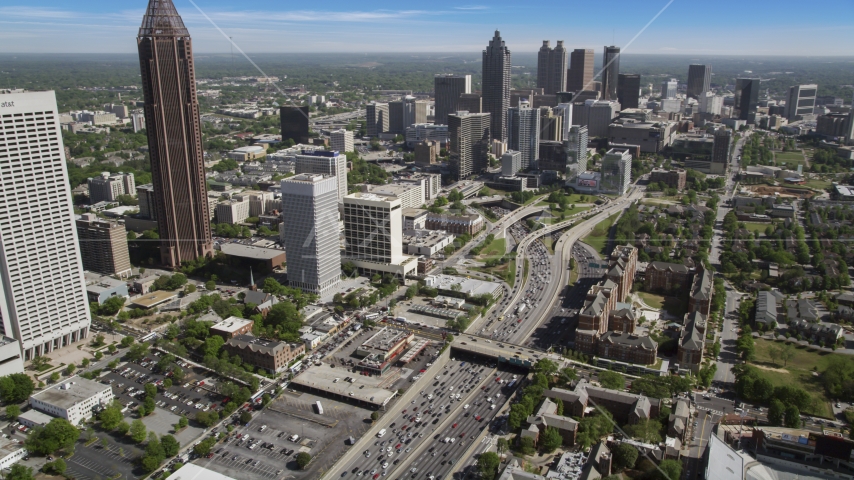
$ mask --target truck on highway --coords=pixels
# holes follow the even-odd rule
[[[320,401],[317,401],[316,404],[317,412],[319,415],[323,415],[324,411]]]
[[[517,315],[522,312],[523,312],[527,305],[526,303],[521,303],[517,305],[516,312]]]

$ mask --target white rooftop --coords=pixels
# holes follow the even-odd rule
[[[237,480],[233,478],[191,463],[189,463],[184,465],[177,471],[171,475],[165,480]]]

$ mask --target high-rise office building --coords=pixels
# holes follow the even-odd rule
[[[569,130],[565,142],[568,155],[568,165],[576,165],[575,170],[577,174],[585,172],[587,168],[587,159],[588,131],[586,126],[573,125]]]
[[[791,121],[796,120],[798,116],[809,115],[814,114],[817,92],[817,84],[810,84],[808,85],[799,85],[790,87],[786,107],[786,116]]]
[[[19,340],[25,361],[88,337],[90,316],[69,184],[56,100],[54,92],[25,92],[0,95],[0,194],[0,313],[4,335]]]
[[[280,109],[280,120],[282,141],[286,141],[290,138],[295,143],[307,143],[309,136],[309,106],[282,106]]]
[[[564,46],[562,40],[557,41],[557,45],[553,50],[550,46],[550,41],[544,40],[538,55],[538,66],[537,87],[543,89],[543,94],[555,94],[565,90],[567,82],[567,51]]]
[[[281,235],[287,254],[287,272],[289,285],[307,292],[323,296],[333,291],[340,281],[341,271],[339,232],[334,226],[338,224],[338,188],[336,176],[316,174],[299,174],[281,181],[282,208],[286,213]]]
[[[89,197],[90,203],[96,203],[104,201],[113,202],[118,201],[120,195],[133,195],[136,188],[133,174],[120,172],[115,174],[108,172],[102,172],[100,176],[87,179],[87,183],[89,191]]]
[[[500,32],[496,30],[495,35],[482,54],[482,112],[490,114],[491,124],[490,135],[494,138],[502,141],[506,140],[506,122],[507,110],[510,106],[511,72],[511,53],[500,36]]]
[[[408,96],[400,100],[394,101],[388,103],[389,115],[389,127],[388,132],[395,134],[404,134],[407,128],[416,124],[426,123],[428,103],[423,101],[416,101],[415,97]]]
[[[727,128],[718,128],[714,133],[713,151],[711,159],[712,163],[719,163],[726,164],[729,162],[732,142],[732,131]]]
[[[551,108],[549,107],[540,107],[539,109],[539,139],[542,141],[549,141],[562,142],[564,127],[563,128],[564,113],[558,110],[558,107]]]
[[[345,129],[340,129],[330,132],[330,141],[332,149],[341,153],[352,152],[354,151],[354,137],[353,132]]]
[[[480,93],[470,93],[466,94],[462,94],[460,97],[457,111],[466,111],[470,113],[483,113],[482,102],[482,97]]]
[[[621,105],[617,101],[599,100],[587,100],[583,104],[574,106],[574,112],[578,112],[579,121],[574,123],[587,126],[589,137],[609,137],[609,132],[608,127],[618,115],[621,109]]]
[[[344,256],[345,260],[354,263],[363,275],[370,276],[375,273],[384,274],[389,273],[401,278],[417,270],[417,259],[404,254],[402,242],[403,234],[402,200],[395,196],[358,192],[346,196],[343,203],[345,247]]]
[[[700,95],[710,90],[710,85],[712,69],[711,65],[691,64],[689,68],[687,86],[687,96],[691,98],[699,99]]]
[[[573,109],[573,103],[561,103],[556,107],[552,109],[555,115],[561,118],[561,135],[559,141],[567,140],[569,131],[572,125]]]
[[[539,136],[540,128],[540,121],[539,109],[531,109],[526,103],[521,106],[508,109],[507,128],[507,149],[518,151],[522,154],[522,169],[528,168],[534,164],[538,157]]]
[[[153,184],[144,184],[136,187],[139,210],[139,216],[147,219],[156,220],[156,210],[155,199]]]
[[[389,132],[389,105],[386,103],[379,103],[373,102],[366,105],[366,132],[368,137],[373,138],[377,138],[380,134]]]
[[[440,74],[442,75],[434,75],[435,118],[434,124],[447,125],[447,119],[448,115],[464,109],[460,107],[459,103],[461,95],[471,93],[471,75]],[[481,110],[478,108],[475,114]]]
[[[508,150],[501,156],[501,174],[504,176],[512,176],[522,169],[522,156],[521,152],[513,150]]]
[[[603,65],[601,78],[602,84],[602,98],[605,100],[617,100],[618,96],[617,94],[618,78],[620,67],[620,48],[615,46],[604,46]]]
[[[129,257],[127,238],[127,232],[124,226],[115,221],[104,220],[91,213],[81,215],[76,222],[76,227],[79,241],[83,267],[85,270],[122,278],[131,277],[131,265]]]
[[[459,112],[449,115],[449,153],[453,176],[457,180],[467,178],[473,174],[483,172],[488,167],[488,155],[492,139],[490,134],[491,124],[491,115],[487,113],[478,113]]]
[[[618,74],[618,101],[623,109],[632,108],[639,108],[640,88],[640,74]]]
[[[568,73],[567,85],[566,90],[572,92],[578,92],[584,90],[591,90],[594,74],[594,63],[595,61],[593,49],[576,49],[571,52],[570,57],[571,61]]]
[[[723,104],[723,98],[710,91],[700,93],[699,98],[699,109],[700,113],[706,113],[720,116]]]
[[[676,98],[677,91],[678,87],[678,79],[669,79],[671,80],[666,80],[661,83],[660,95],[662,99],[671,99]]]
[[[760,85],[760,79],[756,78],[737,78],[736,83],[734,97],[734,104],[733,117],[741,120],[745,120],[749,124],[755,123],[755,118],[757,110]]]
[[[197,98],[191,38],[171,0],[150,0],[138,36],[138,45],[149,151],[156,202],[158,228],[161,241],[161,262],[171,268],[213,253],[204,167],[199,106]]]
[[[601,167],[601,176],[600,191],[621,195],[625,194],[631,181],[631,168],[632,156],[628,148],[612,148],[603,156]]]
[[[342,154],[337,151],[325,151],[321,150],[309,151],[305,150],[301,154],[296,156],[294,161],[296,174],[319,174],[335,176],[337,179],[338,201],[342,201],[344,196],[348,194],[347,171],[348,173],[346,155]]]

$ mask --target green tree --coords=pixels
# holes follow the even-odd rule
[[[98,414],[98,419],[101,423],[102,428],[109,431],[113,430],[123,421],[124,417],[122,411],[122,405],[115,401],[112,402]]]
[[[175,456],[180,450],[180,445],[176,439],[171,435],[166,435],[160,438],[160,442],[164,452],[165,457],[167,458]]]
[[[54,461],[47,463],[43,466],[43,470],[46,474],[53,475],[58,475],[60,476],[64,474],[67,468],[67,465],[64,459],[59,458]]]
[[[149,347],[148,343],[136,343],[131,345],[125,355],[126,359],[133,362],[137,362],[143,359],[147,355]]]
[[[48,424],[43,427],[35,427],[26,442],[27,449],[31,452],[38,454],[47,455],[62,449],[71,447],[78,439],[81,432],[65,419],[59,418],[54,418]]]
[[[130,429],[130,423],[129,425],[126,421],[122,421],[117,425],[116,430],[116,432],[121,436],[127,435]]]
[[[633,446],[626,443],[621,443],[612,450],[614,465],[618,471],[635,466],[635,464],[639,455],[637,449]]]
[[[532,455],[536,451],[534,446],[534,442],[532,438],[528,437],[523,437],[520,442],[520,453],[524,455]]]
[[[176,425],[176,430],[180,430],[188,426],[188,418],[182,415],[179,419]]]
[[[215,411],[210,411],[206,412],[200,411],[196,413],[195,419],[198,423],[207,428],[212,426],[219,421],[219,414]]]
[[[625,378],[620,374],[615,372],[609,371],[602,371],[598,373],[598,378],[601,385],[605,388],[616,390],[623,390],[625,387]]]
[[[133,441],[137,443],[142,443],[147,437],[147,430],[143,422],[138,419],[134,419],[131,423],[129,432]]]
[[[212,280],[210,280],[205,283],[205,289],[209,291],[213,291],[216,290],[216,282]]]
[[[34,390],[35,385],[30,376],[22,373],[15,373],[6,376],[0,377],[0,397],[6,404],[16,403],[20,403],[28,399]]]
[[[216,439],[212,437],[208,437],[197,445],[195,445],[193,450],[197,455],[201,456],[205,456],[209,454],[212,448],[216,443]]]
[[[679,461],[667,459],[660,462],[658,469],[654,472],[653,477],[658,480],[679,480],[681,477],[682,465]]]
[[[38,371],[42,370],[50,364],[51,360],[49,357],[41,356],[37,356],[32,359],[31,363],[32,367]]]
[[[783,423],[785,412],[785,406],[780,400],[775,398],[776,399],[772,399],[768,411],[768,421],[770,425],[775,426],[781,426]]]
[[[60,375],[59,372],[54,372],[50,375],[49,380],[51,383],[55,383],[60,379]]]
[[[500,460],[497,454],[493,452],[484,452],[478,457],[477,464],[478,470],[480,474],[480,478],[483,480],[494,480],[497,476],[500,465]]]
[[[793,405],[788,405],[785,410],[785,426],[788,428],[800,428],[801,425],[800,412],[797,406]]]
[[[561,446],[563,439],[557,429],[552,427],[548,427],[543,433],[541,437],[541,443],[542,447],[547,453],[551,453],[559,447]]]
[[[301,452],[297,454],[296,459],[297,465],[300,469],[304,469],[310,462],[312,458],[311,455],[305,452]]]
[[[10,471],[5,477],[6,480],[34,480],[33,469],[20,464],[15,464],[11,466]]]
[[[656,444],[662,441],[661,430],[661,423],[653,419],[644,419],[635,424],[624,427],[624,430],[628,435],[645,443]]]
[[[21,412],[21,408],[17,405],[13,404],[6,407],[6,411],[5,411],[7,419],[11,421],[16,421]]]
[[[130,336],[126,336],[121,340],[120,345],[124,348],[126,348],[133,344],[135,341],[134,337]]]
[[[379,419],[379,413],[375,411],[371,413],[371,419],[374,423],[375,422]]]

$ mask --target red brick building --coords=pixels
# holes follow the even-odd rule
[[[689,312],[698,312],[708,316],[710,312],[712,297],[714,292],[713,281],[713,273],[708,270],[703,270],[694,276],[689,299]]]
[[[689,268],[683,264],[679,264],[663,262],[650,262],[647,267],[645,274],[645,289],[652,292],[667,292],[676,291],[689,288],[693,278],[693,274]]]

